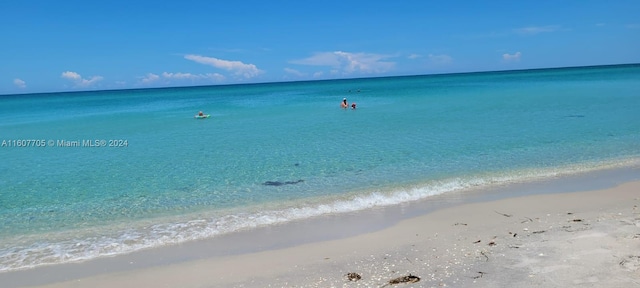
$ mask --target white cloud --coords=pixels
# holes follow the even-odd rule
[[[223,75],[216,73],[197,74],[185,73],[173,73],[163,72],[162,77],[166,79],[189,80],[195,81],[196,80],[205,80],[207,79],[217,81],[221,81],[225,79]]]
[[[157,75],[152,73],[148,73],[146,76],[142,77],[141,82],[145,84],[147,84],[155,82],[159,80],[160,78],[161,77]]]
[[[418,54],[412,54],[408,56],[408,59],[415,59],[423,57],[422,55]]]
[[[303,77],[306,76],[306,73],[301,72],[297,70],[289,68],[284,68],[284,71],[289,74],[299,77]]]
[[[72,80],[77,80],[81,79],[81,77],[78,73],[69,71],[67,71],[62,73],[61,77]]]
[[[17,87],[22,89],[26,88],[26,82],[18,78],[17,78],[13,80],[13,82]]]
[[[104,79],[102,76],[92,76],[91,78],[87,79],[81,77],[81,75],[75,72],[70,71],[66,71],[61,74],[61,77],[69,80],[73,82],[74,83],[74,87],[89,87],[94,85],[98,82]]]
[[[82,80],[80,84],[81,87],[86,87],[91,86],[100,81],[103,80],[103,77],[99,76],[94,76],[90,78],[92,79],[82,79]]]
[[[182,72],[175,73],[163,72],[162,75],[165,79],[166,78],[172,79],[170,78],[177,79],[195,79],[199,76],[189,73],[180,73]]]
[[[342,60],[344,64],[343,68],[346,73],[360,72],[367,73],[378,73],[385,72],[390,70],[394,67],[395,63],[391,62],[385,62],[379,61],[387,57],[380,55],[375,54],[355,53],[351,53],[339,51],[335,52]]]
[[[335,51],[333,52],[325,52],[317,53],[310,57],[303,59],[290,61],[290,63],[303,65],[326,66],[332,67],[332,73],[336,72],[345,74],[358,73],[372,74],[373,73],[383,73],[392,70],[395,66],[395,62],[388,62],[382,60],[392,57],[386,55],[366,53],[352,53],[340,51]]]
[[[242,62],[238,61],[232,61],[224,60],[216,58],[190,54],[184,56],[185,59],[193,61],[200,64],[209,65],[217,68],[226,70],[231,72],[238,76],[241,76],[248,79],[257,76],[263,72],[258,69],[256,65],[252,64],[246,64]]]
[[[554,25],[551,25],[547,26],[532,26],[514,29],[514,32],[518,34],[525,35],[532,35],[549,32],[554,32],[560,30],[560,26]]]
[[[141,77],[140,83],[146,85],[161,81],[166,84],[172,82],[172,80],[179,81],[193,81],[210,80],[216,82],[224,81],[226,76],[216,73],[197,74],[187,73],[182,73],[180,72],[176,73],[164,72],[159,75],[153,73],[149,73],[145,76]]]
[[[322,66],[330,66],[335,67],[340,66],[340,62],[337,56],[334,53],[336,52],[325,52],[321,53],[317,53],[310,57],[303,59],[290,61],[290,63],[297,64],[305,65]]]
[[[452,63],[453,59],[451,56],[444,54],[437,55],[431,54],[428,55],[430,63],[441,65],[444,65]]]
[[[521,55],[522,55],[521,52],[517,52],[513,54],[510,54],[506,53],[502,55],[504,61],[509,62],[516,62],[520,61]]]

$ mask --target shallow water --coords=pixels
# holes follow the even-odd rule
[[[640,149],[640,66],[634,65],[482,73],[223,86],[0,96],[0,220],[0,272],[132,252],[142,249],[213,237],[226,233],[333,213],[341,213],[410,202],[436,195],[492,185],[551,178],[611,168],[638,166]],[[342,97],[358,104],[358,110],[338,108]],[[213,117],[197,121],[192,115],[201,110]],[[24,114],[22,107],[30,107],[31,114]]]

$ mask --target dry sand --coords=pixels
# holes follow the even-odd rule
[[[220,257],[101,275],[43,286],[50,287],[316,287],[412,287],[640,287],[640,188],[640,182],[630,182],[614,188],[596,191],[530,196],[456,206],[406,220],[386,229],[343,239],[311,243],[288,248],[240,255]],[[420,278],[419,282],[390,284],[390,280],[411,274]],[[352,276],[354,281],[349,280],[348,273]]]

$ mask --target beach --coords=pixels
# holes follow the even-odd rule
[[[392,77],[244,85],[9,95],[0,98],[0,160],[0,238],[0,273],[96,261],[168,247],[181,247],[170,259],[142,265],[134,258],[129,269],[210,257],[253,252],[353,236],[383,229],[403,220],[456,204],[448,200],[482,198],[483,191],[499,186],[640,166],[639,102],[639,65],[606,66]],[[273,239],[250,242],[250,231],[278,231],[290,224],[302,233],[279,232]],[[408,214],[391,207],[407,207],[419,202],[429,203],[427,209],[415,208]],[[349,103],[358,102],[358,110],[339,108],[345,97]],[[20,107],[29,107],[39,118],[25,116]],[[199,110],[212,116],[207,119],[193,119]],[[242,247],[234,248],[226,242],[248,242]],[[207,249],[187,248],[197,242]],[[507,198],[521,195],[515,188]],[[215,251],[199,255],[190,251]]]
[[[124,269],[111,273],[99,273],[87,277],[40,285],[36,287],[381,287],[385,285],[398,287],[640,287],[640,182],[634,181],[601,190],[524,196],[456,205],[401,221],[387,228],[343,238],[312,242],[294,246],[172,263],[141,268]],[[69,274],[82,263],[68,266],[60,272]],[[146,255],[162,256],[154,252]]]
[[[0,85],[0,288],[49,287],[180,287],[640,287],[640,202],[640,70],[638,0],[621,3],[519,3],[515,5],[466,5],[420,1],[338,1],[310,7],[300,2],[253,1],[248,3],[202,1],[150,5],[114,1],[77,5],[65,3],[29,5],[25,0],[3,5],[6,43]]]
[[[4,95],[0,101],[0,126],[6,138],[0,139],[0,265],[0,281],[2,288],[38,286],[75,287],[378,287],[390,282],[416,287],[515,286],[563,286],[584,283],[630,286],[637,259],[637,232],[617,229],[637,230],[632,193],[626,183],[640,181],[639,111],[640,65],[622,65],[370,78],[341,80],[18,95]],[[583,270],[584,259],[606,261],[607,269]],[[358,103],[358,110],[339,108],[343,98]],[[29,107],[39,118],[24,116],[19,107]],[[630,192],[599,192],[591,200],[589,191],[611,189]],[[207,119],[193,119],[198,110],[212,116]],[[573,249],[587,243],[611,245]]]

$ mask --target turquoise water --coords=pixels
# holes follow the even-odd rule
[[[472,188],[549,178],[609,168],[640,165],[640,65],[611,66],[422,76],[223,86],[0,96],[0,272],[82,260],[211,237],[240,230],[328,214],[355,211],[385,205],[392,205]],[[338,107],[343,97],[358,104],[357,110],[344,110]],[[192,116],[200,110],[213,117],[198,121]]]

